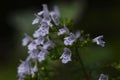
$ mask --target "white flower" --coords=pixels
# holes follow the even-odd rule
[[[33,41],[28,45],[28,49],[31,51],[35,49],[37,49],[37,43],[36,45],[35,41]]]
[[[45,35],[49,34],[49,26],[45,24],[43,24],[38,28],[40,29],[36,30],[34,34],[32,35],[37,38],[37,37],[41,36],[45,36]]]
[[[42,48],[41,49],[41,50],[38,54],[38,61],[41,62],[44,60],[45,60],[46,54],[47,56],[48,51]]]
[[[39,16],[43,15],[44,11],[41,11],[39,12],[38,13]]]
[[[32,25],[37,24],[39,22],[39,18],[35,18],[32,23]]]
[[[71,61],[71,50],[68,48],[64,48],[64,51],[60,58],[61,60],[62,58],[62,63],[66,64],[68,61]]]
[[[96,44],[101,46],[104,47],[105,42],[102,40],[100,40],[104,37],[103,36],[102,34],[101,36],[99,36],[93,39],[92,41],[96,43]]]
[[[98,80],[108,80],[108,76],[103,74],[101,74]]]
[[[22,45],[25,46],[31,41],[32,41],[32,38],[25,33],[24,36],[25,34],[25,36],[22,41]]]
[[[59,29],[58,36],[63,34],[67,31],[63,28],[61,29]]]
[[[64,25],[64,28],[59,29],[58,36],[66,33],[67,34],[69,34],[69,32],[68,28]]]

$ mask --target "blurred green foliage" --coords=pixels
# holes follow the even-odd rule
[[[102,73],[104,73],[108,75],[111,80],[120,80],[120,52],[119,48],[120,42],[120,38],[118,37],[120,33],[117,33],[115,31],[119,32],[118,27],[119,26],[120,26],[119,20],[120,16],[119,14],[120,12],[118,11],[119,7],[116,7],[112,9],[112,11],[101,12],[96,10],[97,11],[91,11],[85,19],[85,21],[88,21],[88,23],[85,22],[85,27],[83,24],[81,27],[81,23],[77,23],[80,24],[76,27],[83,29],[84,31],[84,29],[92,33],[94,32],[98,32],[99,33],[101,32],[105,34],[106,39],[105,37],[106,44],[104,48],[99,47],[93,44],[94,45],[86,45],[86,46],[79,49],[80,53],[80,55],[84,64],[86,70],[88,74],[91,79],[89,80],[98,80],[99,75]],[[18,48],[14,51],[15,55],[16,59],[15,57],[11,62],[8,63],[12,63],[5,66],[0,66],[0,80],[16,80],[17,78],[17,67],[19,63],[19,60],[22,59],[24,60],[27,55],[27,49],[22,47],[21,44],[22,37],[24,32],[25,32],[31,35],[37,27],[39,25],[32,26],[32,24],[31,23],[34,18],[34,14],[33,11],[24,11],[26,12],[16,13],[15,14],[12,19],[14,22],[16,26],[16,28],[19,32],[19,35],[14,38],[16,38],[15,40],[17,43],[16,47]],[[43,64],[43,65],[40,66],[40,70],[46,73],[43,73],[43,76],[45,76],[47,80],[87,80],[85,79],[84,79],[84,75],[80,63],[79,65],[79,61],[74,61],[74,60],[65,65],[60,63],[60,61],[52,61],[48,58]],[[70,4],[69,6],[63,5],[59,6],[60,8],[61,15],[64,19],[64,17],[73,19],[78,9],[75,5]],[[114,25],[112,29],[116,29],[113,31],[112,32],[111,27],[109,31],[109,27],[105,27],[105,26],[112,25],[110,24]],[[102,19],[101,16],[104,16],[107,15],[108,19],[105,16],[105,19]],[[116,27],[118,28],[114,28],[114,26]],[[104,26],[102,25],[103,23],[104,25]],[[104,27],[100,27],[101,26],[102,26]],[[93,33],[96,34],[98,33]],[[55,53],[58,51],[54,52]],[[7,67],[10,66],[9,68]]]

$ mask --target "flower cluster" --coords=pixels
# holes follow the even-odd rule
[[[70,48],[75,42],[80,41],[81,33],[82,32],[78,31],[75,33],[71,32],[67,27],[66,25],[61,23],[59,19],[60,15],[59,11],[57,6],[55,6],[53,11],[49,11],[47,6],[45,3],[43,6],[43,10],[34,15],[37,17],[33,20],[32,25],[39,24],[38,29],[33,33],[33,37],[31,37],[25,33],[25,37],[22,41],[22,45],[28,47],[28,56],[25,61],[21,61],[21,63],[18,67],[18,74],[19,80],[24,80],[25,76],[26,75],[30,75],[34,76],[36,71],[37,73],[38,71],[38,63],[36,62],[40,62],[39,63],[45,60],[47,55],[51,53],[49,51],[55,47],[57,45],[59,45],[59,42],[56,44],[52,38],[50,36],[51,33],[55,33],[53,31],[51,32],[50,33],[50,29],[54,28],[56,29],[55,32],[58,34],[54,34],[58,37],[62,36],[63,34],[64,38],[62,39],[63,45],[64,43],[63,47],[64,47],[62,55],[60,56],[61,62],[65,64],[72,60],[71,59],[72,52]],[[94,39],[93,38],[93,42],[96,42],[98,46],[99,45],[103,47],[105,42],[100,39],[104,37],[102,36],[100,36]]]

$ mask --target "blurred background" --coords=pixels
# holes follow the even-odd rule
[[[98,74],[103,73],[108,74],[111,79],[112,80],[120,80],[120,0],[27,0],[2,0],[4,1],[0,1],[0,22],[1,26],[0,33],[0,80],[17,80],[17,67],[19,64],[21,59],[25,59],[27,55],[27,49],[21,45],[21,41],[24,36],[24,32],[25,32],[31,35],[33,33],[34,29],[31,24],[33,19],[35,18],[34,13],[36,13],[42,10],[42,4],[48,4],[48,5],[51,10],[53,6],[57,4],[60,9],[61,17],[66,18],[73,19],[74,21],[74,29],[78,29],[83,30],[86,32],[84,33],[89,33],[91,36],[93,38],[100,35],[104,35],[104,39],[103,39],[106,43],[104,48],[99,47],[95,45],[88,46],[84,48],[81,49],[81,57],[85,66],[87,69],[87,71],[90,75],[91,76],[95,78],[91,80],[97,80],[98,76]],[[50,79],[54,80],[84,80],[78,75],[81,75],[79,71],[81,71],[81,69],[79,69],[79,65],[74,64],[74,66],[71,62],[70,64],[64,65],[61,64],[59,68],[58,66],[56,69],[60,74],[55,76],[56,77]],[[71,75],[73,76],[68,76]]]

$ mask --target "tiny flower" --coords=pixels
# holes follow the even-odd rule
[[[48,8],[46,4],[43,4],[43,8],[44,14],[43,12],[43,17],[45,20],[50,21],[51,20],[49,16],[49,12]]]
[[[19,80],[24,78],[25,76],[26,75],[30,75],[31,73],[31,67],[29,61],[22,61],[22,62],[18,67],[18,74]]]
[[[42,48],[44,49],[53,48],[54,47],[54,43],[47,37],[47,42],[44,43]]]
[[[59,15],[60,17],[60,14],[58,6],[54,6],[54,11],[58,17]]]
[[[43,15],[44,11],[41,11],[39,12],[38,13],[39,16]]]
[[[67,34],[69,34],[69,32],[68,28],[64,25],[64,28],[60,29],[59,28],[58,36],[66,33]]]
[[[96,44],[101,46],[104,47],[105,42],[102,40],[100,40],[104,37],[103,36],[102,34],[101,36],[99,36],[93,39],[92,41],[96,43]]]
[[[35,49],[31,51],[28,51],[29,55],[27,59],[28,60],[32,59],[35,60],[37,59],[38,51],[39,50],[35,50]]]
[[[57,6],[55,6],[54,9],[54,11],[50,12],[50,15],[52,19],[56,26],[59,26],[60,22],[59,24],[59,17],[58,19],[59,15],[59,11]]]
[[[45,39],[43,38],[45,37],[39,36],[38,38],[34,40],[37,45],[43,44]]]
[[[73,43],[74,41],[75,43],[76,37],[73,33],[70,33],[70,36],[64,38],[64,43],[67,47],[67,45],[72,45]]]
[[[25,34],[25,36],[22,41],[22,45],[25,46],[31,41],[32,41],[32,38],[25,33],[24,36]]]
[[[38,54],[38,61],[41,62],[44,60],[45,60],[46,54],[47,56],[48,51],[42,48],[41,49],[41,50]]]
[[[62,58],[62,63],[66,64],[68,61],[71,61],[71,50],[68,48],[64,48],[64,51],[60,58],[61,60]]]
[[[36,18],[33,20],[32,25],[39,23],[40,19],[41,21],[41,17],[39,17],[39,16],[35,14]]]
[[[39,18],[35,18],[32,23],[33,25],[38,23],[39,22]]]
[[[59,20],[57,15],[53,12],[50,13],[52,19],[56,26],[59,26]]]
[[[103,74],[101,74],[98,80],[108,80],[108,76]]]
[[[47,25],[51,27],[53,26],[52,23],[49,22],[52,20],[48,20],[42,19],[43,20],[39,23],[42,25]]]
[[[37,29],[33,35],[33,36],[37,38],[37,37],[41,36],[45,36],[45,35],[49,34],[49,26],[45,24],[44,24],[40,26],[38,30]]]
[[[36,45],[35,41],[33,41],[28,45],[28,49],[31,51],[35,49],[37,49],[37,43]]]
[[[63,28],[61,29],[59,29],[58,36],[63,34],[67,31]]]

